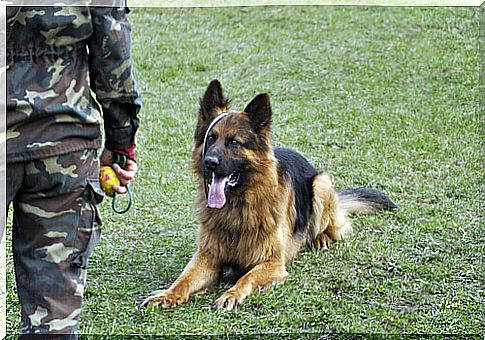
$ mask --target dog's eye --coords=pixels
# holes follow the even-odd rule
[[[210,145],[214,143],[216,139],[214,135],[212,135],[212,134],[208,136],[207,139],[207,145]]]
[[[233,147],[237,147],[241,145],[241,143],[237,140],[233,138],[229,140],[229,145]]]

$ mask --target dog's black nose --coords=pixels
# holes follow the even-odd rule
[[[219,165],[219,161],[218,157],[209,155],[207,155],[204,160],[204,163],[207,169],[210,170],[215,170]]]

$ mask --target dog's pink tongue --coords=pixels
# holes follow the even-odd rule
[[[225,191],[225,186],[229,178],[230,177],[218,178],[213,173],[213,178],[210,187],[208,195],[208,206],[211,208],[220,209],[225,205],[226,199],[224,189]]]

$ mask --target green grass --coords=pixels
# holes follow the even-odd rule
[[[130,15],[134,34],[134,58],[139,87],[145,97],[138,140],[139,174],[133,187],[135,207],[124,216],[112,214],[108,200],[102,206],[104,234],[91,260],[80,332],[94,334],[232,334],[375,333],[410,334],[423,333],[482,333],[485,328],[483,178],[483,113],[480,109],[479,36],[480,10],[464,8],[298,7],[199,9],[134,9]],[[238,110],[258,93],[269,92],[274,109],[274,144],[294,148],[309,158],[317,168],[330,174],[336,187],[367,186],[386,191],[400,206],[395,213],[355,218],[355,237],[326,251],[305,251],[289,267],[289,280],[252,296],[234,312],[215,312],[209,307],[226,287],[219,287],[174,310],[143,309],[136,304],[153,290],[167,287],[178,276],[196,248],[195,239],[197,223],[193,207],[196,183],[188,167],[198,102],[210,80],[219,79]],[[19,321],[19,305],[14,291],[12,259],[8,256],[8,331],[16,332]]]

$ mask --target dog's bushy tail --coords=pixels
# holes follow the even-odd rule
[[[356,214],[373,214],[380,211],[397,209],[397,205],[388,197],[383,193],[375,189],[361,188],[350,188],[348,189],[344,189],[336,190],[339,200],[340,209],[347,215]]]

